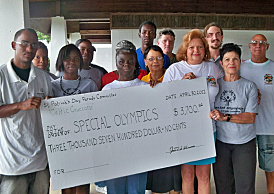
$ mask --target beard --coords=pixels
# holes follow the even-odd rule
[[[216,39],[217,40],[211,41],[211,43],[218,42],[220,43],[217,45],[211,45],[210,47],[213,49],[218,49],[222,46],[222,42]]]

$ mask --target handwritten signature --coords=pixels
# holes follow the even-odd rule
[[[197,146],[193,145],[189,146],[185,145],[187,146],[171,146],[168,152],[165,152],[171,154],[175,152],[181,151],[194,148],[197,147],[204,146],[202,145]]]

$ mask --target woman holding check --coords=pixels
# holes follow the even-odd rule
[[[118,80],[114,80],[114,81],[104,86],[102,90],[109,90],[121,88],[131,87],[143,85],[147,85],[148,84],[138,79],[139,71],[140,67],[137,58],[136,50],[128,47],[122,47],[116,50],[116,65],[119,76]],[[147,172],[121,177],[105,181],[107,188],[107,194],[143,194],[145,193],[147,177]]]
[[[176,165],[178,166],[174,166],[166,168],[155,170],[148,172],[147,183],[146,189],[152,191],[152,194],[169,192],[169,194],[179,194],[181,190],[181,165]],[[153,87],[158,84],[162,82],[165,73],[165,69],[163,67],[163,58],[164,54],[161,48],[158,45],[148,46],[144,53],[145,63],[146,68],[149,74],[143,77],[142,76],[142,81],[149,83],[151,87]]]
[[[218,93],[219,89],[219,85],[217,83],[217,79],[223,76],[223,74],[221,70],[215,63],[209,62],[210,56],[209,47],[207,42],[203,36],[203,34],[200,29],[195,29],[188,32],[183,38],[182,44],[178,50],[176,56],[179,62],[171,65],[166,71],[164,77],[163,82],[174,81],[172,80],[190,79],[188,80],[194,79],[197,77],[206,77],[208,85],[208,90],[211,110],[215,109],[214,108],[215,97]],[[212,158],[209,158],[184,164],[183,163],[181,167],[182,181],[182,190],[184,194],[194,193],[194,178],[196,174],[198,181],[198,193],[210,193],[210,168],[211,164],[215,162],[215,157]],[[213,121],[214,134],[215,135],[216,128],[215,127],[215,122]]]

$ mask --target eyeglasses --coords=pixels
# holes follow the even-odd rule
[[[34,49],[38,49],[39,47],[38,43],[30,43],[25,41],[19,42],[14,41],[14,43],[22,45],[24,47],[29,47],[29,46]]]
[[[269,43],[266,41],[261,41],[251,40],[251,44],[254,46],[256,46],[259,42],[259,46],[265,46]]]
[[[148,59],[150,61],[152,61],[150,62],[157,60],[155,61],[159,61],[163,60],[163,57],[155,57],[157,58],[152,57]]]

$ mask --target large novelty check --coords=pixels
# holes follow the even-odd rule
[[[193,80],[182,80],[159,84],[153,88],[146,85],[78,95],[43,100],[41,106],[41,114],[53,188],[55,190],[138,173],[166,167],[215,156],[212,122],[208,115],[210,111],[206,78],[200,78]]]

